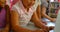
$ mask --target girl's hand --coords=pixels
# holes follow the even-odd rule
[[[54,28],[54,26],[50,26],[49,29],[49,30],[53,30]]]
[[[43,29],[47,32],[49,32],[49,27],[45,26],[41,28]]]
[[[49,27],[46,26],[41,29],[43,29],[48,32],[49,32],[49,31],[54,29],[54,26],[51,26]]]
[[[51,21],[51,22],[55,22],[56,20],[56,18],[53,18]]]

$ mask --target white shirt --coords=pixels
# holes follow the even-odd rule
[[[37,7],[39,3],[38,2],[36,3],[35,1],[35,5],[28,9],[30,10],[27,12],[25,10],[23,5],[21,1],[19,2],[17,2],[12,8],[12,10],[14,10],[18,12],[19,16],[19,20],[20,26],[25,26],[29,23],[31,18],[33,14],[36,10]]]

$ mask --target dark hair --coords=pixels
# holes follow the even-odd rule
[[[0,13],[3,7],[0,6]]]
[[[10,9],[8,5],[5,5],[6,15],[6,21],[9,22],[10,20]]]
[[[10,32],[10,9],[8,5],[5,5],[6,15],[6,24],[8,24],[9,26],[9,30]]]

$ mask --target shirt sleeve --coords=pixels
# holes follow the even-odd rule
[[[11,9],[12,10],[17,11],[18,9],[18,8],[17,4],[16,4],[12,6]]]
[[[46,6],[44,7],[48,7],[48,4],[46,0],[41,0],[41,5]]]

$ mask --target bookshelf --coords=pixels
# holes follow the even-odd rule
[[[60,3],[56,1],[52,2],[49,2],[49,11],[48,15],[53,18],[56,18],[58,14],[58,10],[60,6]]]

